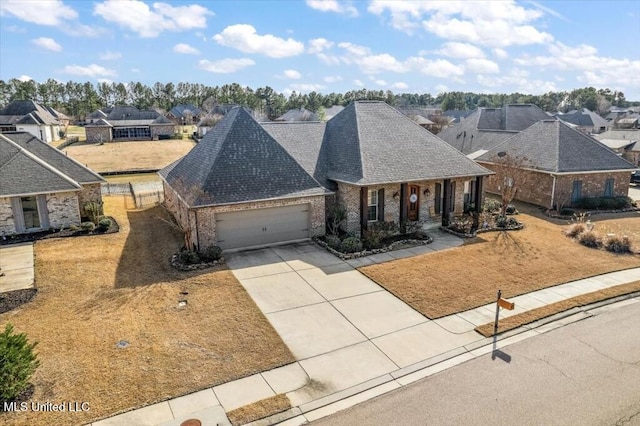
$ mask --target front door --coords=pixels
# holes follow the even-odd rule
[[[419,218],[419,186],[415,185],[409,185],[408,190],[408,198],[407,200],[408,204],[407,213],[408,211],[407,219],[410,221],[417,221]]]

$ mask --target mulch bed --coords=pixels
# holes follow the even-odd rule
[[[97,226],[94,231],[77,230],[73,230],[69,228],[65,228],[58,230],[51,230],[11,236],[5,236],[0,239],[0,245],[5,245],[22,243],[27,242],[32,242],[45,239],[56,238],[61,238],[81,236],[100,235],[110,234],[119,232],[119,225],[113,217],[109,216],[104,216],[112,221],[109,228],[105,230]]]
[[[36,294],[38,289],[32,288],[27,289],[23,289],[0,293],[0,314],[7,312],[16,308],[19,306],[31,301]]]

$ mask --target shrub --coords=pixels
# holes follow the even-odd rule
[[[80,228],[85,232],[90,232],[94,231],[96,227],[94,223],[92,222],[86,221],[88,222],[83,222],[80,224]]]
[[[511,228],[515,228],[519,226],[520,226],[520,222],[518,222],[518,220],[513,217],[508,217],[506,221],[506,227]]]
[[[341,240],[337,235],[328,235],[325,237],[325,241],[329,247],[333,248],[334,250],[338,250],[340,246],[342,241]]]
[[[194,251],[184,250],[179,253],[179,259],[183,264],[187,265],[200,263],[200,259],[199,254]]]
[[[560,210],[560,215],[565,216],[571,216],[575,215],[575,210],[568,208],[564,208]]]
[[[89,216],[90,221],[94,223],[98,223],[100,217],[103,213],[103,208],[102,203],[92,202],[86,202],[83,207],[84,210]]]
[[[571,238],[577,238],[581,233],[585,232],[586,228],[584,224],[582,223],[575,223],[570,226],[566,232],[565,230],[565,235]]]
[[[474,212],[476,211],[475,204],[475,203],[470,202],[466,202],[463,207],[463,211],[465,214]]]
[[[360,239],[356,237],[349,237],[341,242],[340,246],[340,250],[344,253],[351,253],[358,252],[363,250],[363,245]]]
[[[606,237],[603,245],[606,250],[615,253],[631,253],[631,243],[630,239],[626,236],[621,237],[616,235],[611,235]]]
[[[483,211],[492,213],[494,212],[498,212],[501,208],[502,204],[499,200],[488,198],[484,201],[482,208]]]
[[[583,198],[579,200],[576,204],[580,207],[586,209],[604,209],[608,210],[621,209],[625,208],[632,207],[634,203],[633,200],[628,197],[624,196],[619,196],[615,197],[593,197]]]
[[[0,335],[0,373],[0,401],[12,401],[28,388],[29,384],[28,381],[39,365],[34,349],[38,342],[29,343],[25,333],[14,334],[13,330],[13,326],[7,322],[5,329]]]
[[[222,250],[219,246],[213,245],[209,245],[199,253],[200,259],[206,262],[211,262],[216,261],[220,259],[222,255]]]
[[[111,225],[112,222],[111,219],[105,217],[99,220],[99,224],[98,226],[100,230],[105,231],[109,229]]]
[[[385,239],[397,233],[399,227],[393,222],[376,222],[369,224],[368,228],[364,231],[362,241],[365,248],[370,249],[382,248],[384,239]]]
[[[340,203],[335,203],[331,208],[327,216],[326,224],[327,228],[327,232],[332,235],[339,235],[341,228],[345,221],[347,216],[346,209],[344,205]]]
[[[464,234],[468,234],[472,232],[473,221],[472,217],[468,216],[459,216],[452,219],[448,227],[450,229],[453,231]]]
[[[506,228],[507,226],[507,220],[506,216],[497,216],[495,221],[496,227],[501,228]]]
[[[592,231],[583,231],[577,238],[578,242],[583,245],[587,247],[594,248],[599,248],[601,244],[601,241],[599,236],[596,232]]]
[[[508,204],[505,211],[507,215],[508,214],[516,214],[517,210],[515,206],[511,204]]]

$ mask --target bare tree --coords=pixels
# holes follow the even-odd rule
[[[526,182],[528,177],[528,172],[523,168],[528,161],[527,157],[512,156],[502,150],[491,160],[494,165],[493,170],[495,174],[494,178],[497,183],[498,190],[502,200],[501,215],[505,216],[507,207],[515,198],[519,190]]]

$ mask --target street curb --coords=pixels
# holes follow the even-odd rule
[[[277,424],[285,424],[289,426],[305,424],[309,421],[304,414],[312,414],[316,411],[343,402],[336,410],[319,416],[323,417],[342,410],[395,389],[404,387],[414,382],[489,353],[482,350],[494,344],[509,340],[515,340],[499,346],[504,347],[550,331],[598,315],[589,311],[613,304],[640,297],[640,292],[634,292],[579,307],[575,307],[570,309],[519,327],[500,334],[494,338],[485,338],[473,343],[430,358],[343,390],[292,408],[286,411],[247,424],[244,426],[269,426]],[[372,390],[383,387],[390,383],[397,383],[397,387],[376,394],[361,401],[348,401],[348,400]],[[397,380],[419,372],[427,374],[414,380],[409,381],[403,384]],[[531,336],[520,339],[514,337],[527,332],[535,332]],[[556,327],[546,327],[555,323]],[[426,371],[430,368],[434,371]],[[540,331],[536,330],[545,327]]]

